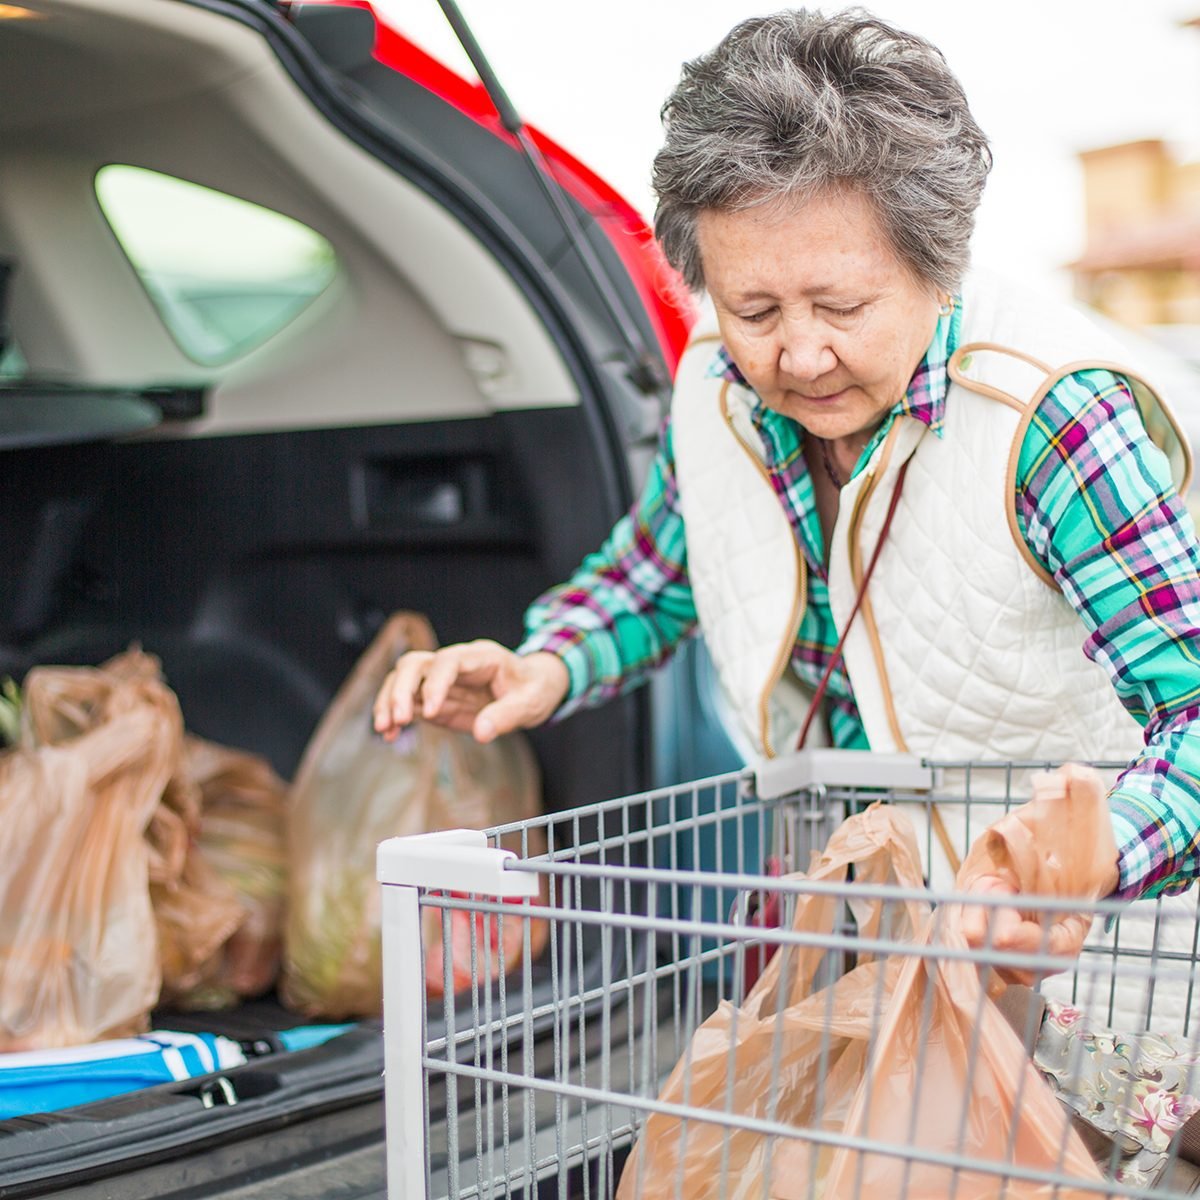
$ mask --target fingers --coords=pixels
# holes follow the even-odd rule
[[[1012,905],[989,906],[968,905],[962,910],[960,929],[970,948],[1009,954],[1073,960],[1080,953],[1092,921],[1089,913],[1039,913],[1040,920],[1027,919]],[[988,875],[976,881],[970,889],[974,894],[1016,898],[1018,892],[1012,882]],[[1061,968],[1048,965],[1040,971],[1010,966],[995,967],[996,973],[1007,982],[1034,986],[1036,979]]]
[[[968,945],[972,948],[977,948],[984,945],[988,942],[988,928],[989,920],[992,910],[978,906],[972,906],[963,908],[960,926],[961,931]]]
[[[1075,959],[1080,952],[1090,920],[1085,919],[1080,933],[1078,919],[1054,920],[1047,926],[1031,920],[1021,919],[1016,910],[1000,910],[1014,918],[1008,923],[997,923],[994,937],[989,948],[1004,953],[1054,959]],[[1064,969],[1063,965],[1047,963],[1036,970],[1011,966],[998,968],[997,973],[1008,982],[1034,986],[1038,980]]]
[[[1054,953],[1054,935],[1057,925],[1052,925],[1049,930],[1036,921],[1023,918],[1016,908],[1007,906],[989,907],[978,906],[964,910],[960,927],[967,944],[973,948],[1017,954],[1043,954]]]
[[[1014,909],[1010,908],[979,905],[968,905],[963,908],[960,920],[960,929],[968,944],[973,948],[996,945],[995,939],[1000,929],[995,923],[1000,913],[1009,913],[1020,918]],[[994,874],[987,874],[976,878],[969,886],[970,893],[981,896],[1016,896],[1017,890],[1013,882]],[[1007,919],[1003,924],[1006,932],[1012,925]]]
[[[457,731],[468,732],[472,731],[476,718],[489,699],[488,694],[479,689],[462,687],[456,685],[451,687],[446,696],[439,705],[434,723],[439,726]],[[423,712],[418,711],[418,717],[424,719]]]
[[[432,652],[411,652],[402,656],[386,678],[377,696],[374,707],[374,728],[379,733],[391,737],[413,720],[415,697],[434,656]]]
[[[473,723],[472,732],[478,742],[486,744],[503,735],[530,724],[531,707],[528,696],[521,690],[514,690],[480,710]]]
[[[1050,927],[1049,952],[1052,956],[1074,958],[1080,954],[1093,921],[1093,914],[1088,912],[1078,912],[1065,915]]]
[[[1006,907],[994,908],[979,906],[963,910],[961,929],[970,947],[988,952],[1011,953],[1015,954],[1044,952],[1045,931],[1036,923],[1023,920],[1016,908]],[[1006,984],[1021,984],[1031,987],[1035,981],[1034,973],[1023,968],[995,965],[993,971]]]
[[[420,715],[429,720],[437,719],[452,687],[459,682],[477,687],[486,687],[504,659],[512,655],[510,651],[496,643],[482,640],[449,647],[436,653],[424,675]]]
[[[1011,905],[985,906],[968,906],[963,909],[960,921],[960,929],[970,948],[1005,953],[1035,953],[1042,948],[1044,933],[1038,924],[1023,919],[1017,909]],[[995,875],[984,875],[975,880],[969,889],[973,894],[1015,899],[1019,891],[1012,879]],[[1033,984],[1035,978],[1030,971],[1006,966],[995,968],[995,973],[1007,983]]]
[[[554,654],[540,653],[523,658],[495,642],[480,640],[444,648],[436,652],[412,652],[401,657],[381,688],[373,710],[374,728],[388,740],[418,717],[448,728],[472,732],[480,742],[488,742],[514,730],[539,724],[549,717],[566,696],[570,678],[564,663]]]
[[[419,716],[461,731],[470,729],[478,712],[491,698],[490,684],[501,665],[513,653],[496,643],[478,639],[474,642],[450,646],[435,652],[410,652],[401,657],[382,685],[373,708],[374,729],[389,740]]]
[[[997,909],[993,923],[992,949],[1005,953],[1035,955],[1049,953],[1049,931],[1037,922],[1023,919],[1014,908]]]
[[[514,655],[510,670],[502,673],[501,682],[503,686],[497,688],[497,698],[480,712],[474,724],[473,733],[478,741],[485,743],[516,729],[536,727],[548,719],[564,700],[569,686],[569,674],[561,659],[554,655],[543,652],[520,658]]]

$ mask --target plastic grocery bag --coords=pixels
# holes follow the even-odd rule
[[[919,1198],[1070,1197],[1093,1195],[1086,1183],[1102,1178],[1019,1039],[984,992],[978,968],[972,961],[891,955],[882,960],[860,951],[854,967],[827,988],[813,992],[814,977],[824,951],[819,947],[781,947],[739,1009],[725,1001],[700,1028],[661,1092],[664,1101],[889,1145],[949,1154],[996,1169],[962,1170],[798,1138],[778,1137],[701,1120],[652,1114],[621,1178],[619,1200],[730,1197]],[[919,855],[909,819],[895,809],[877,805],[841,825],[806,878],[843,885],[852,866],[855,881],[844,888],[861,938],[965,949],[959,905],[947,905],[934,914],[922,902],[888,903],[853,896],[859,884],[892,884],[915,889],[923,887]],[[799,895],[793,929],[823,936],[832,933],[841,908],[835,896]],[[1001,1177],[1004,1162],[1066,1175],[1081,1184],[1060,1188]],[[963,873],[990,871],[1003,858],[1001,837],[986,862],[968,859]],[[1027,839],[1017,838],[1020,865],[1036,876],[1037,857]]]
[[[176,698],[156,679],[106,693],[102,689],[81,706],[57,704],[64,673],[56,669],[36,669],[27,675],[21,744],[0,757],[0,1051],[67,1046],[142,1032],[158,995],[160,979],[154,920],[148,889],[150,851],[144,835],[172,771],[183,733]]]
[[[149,884],[159,950],[162,1002],[178,1008],[221,1008],[268,990],[277,976],[280,959],[284,872],[283,821],[285,787],[262,757],[188,737],[176,741],[171,773],[146,827]],[[135,647],[96,667],[44,667],[31,674],[23,711],[23,741],[29,745],[58,744],[74,738],[146,696],[167,696],[178,711],[174,697],[162,680],[159,660]]]
[[[177,701],[162,680],[158,659],[134,647],[97,667],[49,666],[37,667],[28,674],[25,683],[20,744],[29,747],[64,743],[94,729],[116,714],[137,708],[147,701],[172,707],[181,727]]]
[[[197,851],[196,840],[201,824],[201,791],[181,768],[182,749],[146,834],[151,850],[150,894],[155,916],[162,980],[160,1002],[187,1007],[181,1002],[200,981],[203,973],[244,917],[233,889],[218,876]]]
[[[164,948],[164,1002],[179,1008],[214,1010],[234,1006],[240,999],[262,995],[275,983],[281,962],[286,873],[284,826],[286,787],[264,758],[188,736],[184,740],[181,762],[173,783],[181,792],[194,794],[194,816],[188,827],[189,849],[173,892],[167,887],[155,899]],[[174,958],[168,970],[167,953]]]
[[[341,688],[306,749],[289,797],[289,897],[281,994],[286,1005],[310,1016],[334,1019],[378,1015],[382,1010],[381,903],[374,867],[377,845],[387,838],[451,828],[483,828],[533,817],[541,811],[537,767],[525,738],[510,735],[484,747],[467,735],[419,722],[388,743],[373,733],[372,713],[375,696],[396,659],[407,650],[432,650],[436,643],[430,624],[421,616],[399,612],[388,621]],[[483,937],[505,947],[505,967],[518,964],[524,940],[521,920],[493,918],[478,927],[476,970],[483,970]],[[446,912],[451,928],[452,961],[449,972],[454,988],[470,984],[471,913]],[[427,908],[422,924],[429,990],[440,992],[444,978],[441,913]],[[540,952],[547,935],[545,921],[531,922],[532,954]],[[529,834],[529,854],[544,850],[544,837],[537,829]],[[495,970],[499,955],[489,956]]]
[[[178,703],[163,681],[159,660],[135,647],[95,667],[50,666],[37,668],[28,677],[22,715],[21,744],[28,748],[62,744],[98,727],[114,714],[166,695],[177,713]],[[199,792],[177,776],[175,762],[161,802],[151,815],[145,834],[149,849],[149,876],[151,884],[170,884],[182,876],[191,834],[199,820]],[[177,738],[175,747],[177,761],[180,743]]]

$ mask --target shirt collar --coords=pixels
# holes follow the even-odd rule
[[[908,416],[926,425],[939,437],[943,436],[946,395],[948,387],[948,363],[958,344],[961,321],[961,296],[955,295],[949,313],[940,313],[931,342],[911,379],[905,394],[888,416]],[[722,344],[706,372],[709,377],[718,378],[747,387],[746,379]],[[755,410],[763,407],[761,400],[755,396]]]

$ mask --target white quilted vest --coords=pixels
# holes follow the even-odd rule
[[[1085,625],[1029,553],[1017,529],[1013,501],[1016,464],[1028,417],[1059,378],[1084,366],[1109,366],[1130,380],[1151,439],[1167,454],[1180,492],[1191,474],[1187,446],[1165,405],[1118,345],[1073,310],[1051,305],[991,280],[972,279],[964,289],[961,343],[952,361],[943,438],[911,418],[899,419],[867,465],[842,491],[829,557],[830,601],[839,632],[844,631],[864,568],[876,544],[902,463],[910,463],[898,507],[862,609],[845,642],[844,661],[872,750],[902,750],[941,761],[991,759],[1128,761],[1142,745],[1142,729],[1118,701],[1103,666],[1084,657]],[[793,749],[810,697],[789,666],[806,596],[806,562],[763,465],[764,449],[749,416],[754,397],[747,388],[706,377],[719,337],[706,329],[693,343],[678,368],[672,416],[680,504],[686,525],[688,571],[700,622],[724,690],[751,744],[766,757]],[[946,771],[938,791],[936,841],[923,802],[908,806],[933,886],[952,887],[960,857],[997,809],[970,810],[950,798],[966,795],[964,774]],[[1145,1028],[1143,985],[1122,980],[1099,998],[1083,988],[1077,998],[1120,1030]],[[1159,902],[1171,915],[1161,945],[1188,954],[1196,901],[1190,894]],[[1153,943],[1155,905],[1138,905],[1122,924],[1121,947],[1148,949]],[[1163,983],[1155,995],[1156,1020],[1180,1021],[1187,1002],[1187,986]],[[1048,979],[1044,992],[1071,1000],[1071,976]],[[1095,925],[1088,942],[1108,949],[1115,935]],[[997,785],[1019,799],[1027,780],[1015,777]],[[996,790],[976,773],[969,794],[978,797]]]
[[[865,602],[845,642],[844,659],[872,750],[905,750],[929,758],[1129,759],[1141,743],[1141,729],[1121,706],[1102,666],[1084,657],[1086,631],[1079,617],[1032,559],[1016,529],[1012,485],[1026,417],[1061,376],[1086,364],[1115,367],[1131,380],[1151,436],[1169,453],[1178,484],[1186,484],[1188,454],[1166,407],[1117,345],[1074,310],[1047,304],[994,281],[971,279],[964,290],[961,344],[953,360],[942,439],[916,420],[901,417],[869,463],[843,490],[829,558],[830,601],[839,632],[845,627],[865,564],[875,547],[900,467],[910,462],[899,505]],[[688,570],[701,625],[723,687],[750,743],[767,756],[792,748],[809,699],[788,665],[806,597],[806,563],[763,465],[764,450],[749,415],[754,398],[748,388],[707,377],[718,338],[708,332],[696,338],[678,367],[672,415],[680,503],[686,526]]]

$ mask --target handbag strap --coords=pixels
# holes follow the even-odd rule
[[[899,502],[910,460],[906,460],[900,469],[883,524],[872,554],[860,584],[850,615],[824,670],[805,717],[796,744],[796,750],[803,750],[810,730],[824,698],[833,672],[842,659],[845,641],[860,610]]]
[[[847,622],[828,661],[808,709],[796,743],[796,750],[802,750],[825,695],[833,672],[842,659],[845,642],[865,598],[869,584],[896,511],[909,464],[910,458],[900,468],[881,530],[859,588]],[[953,872],[957,875],[961,861],[936,804],[929,808],[931,824]]]

